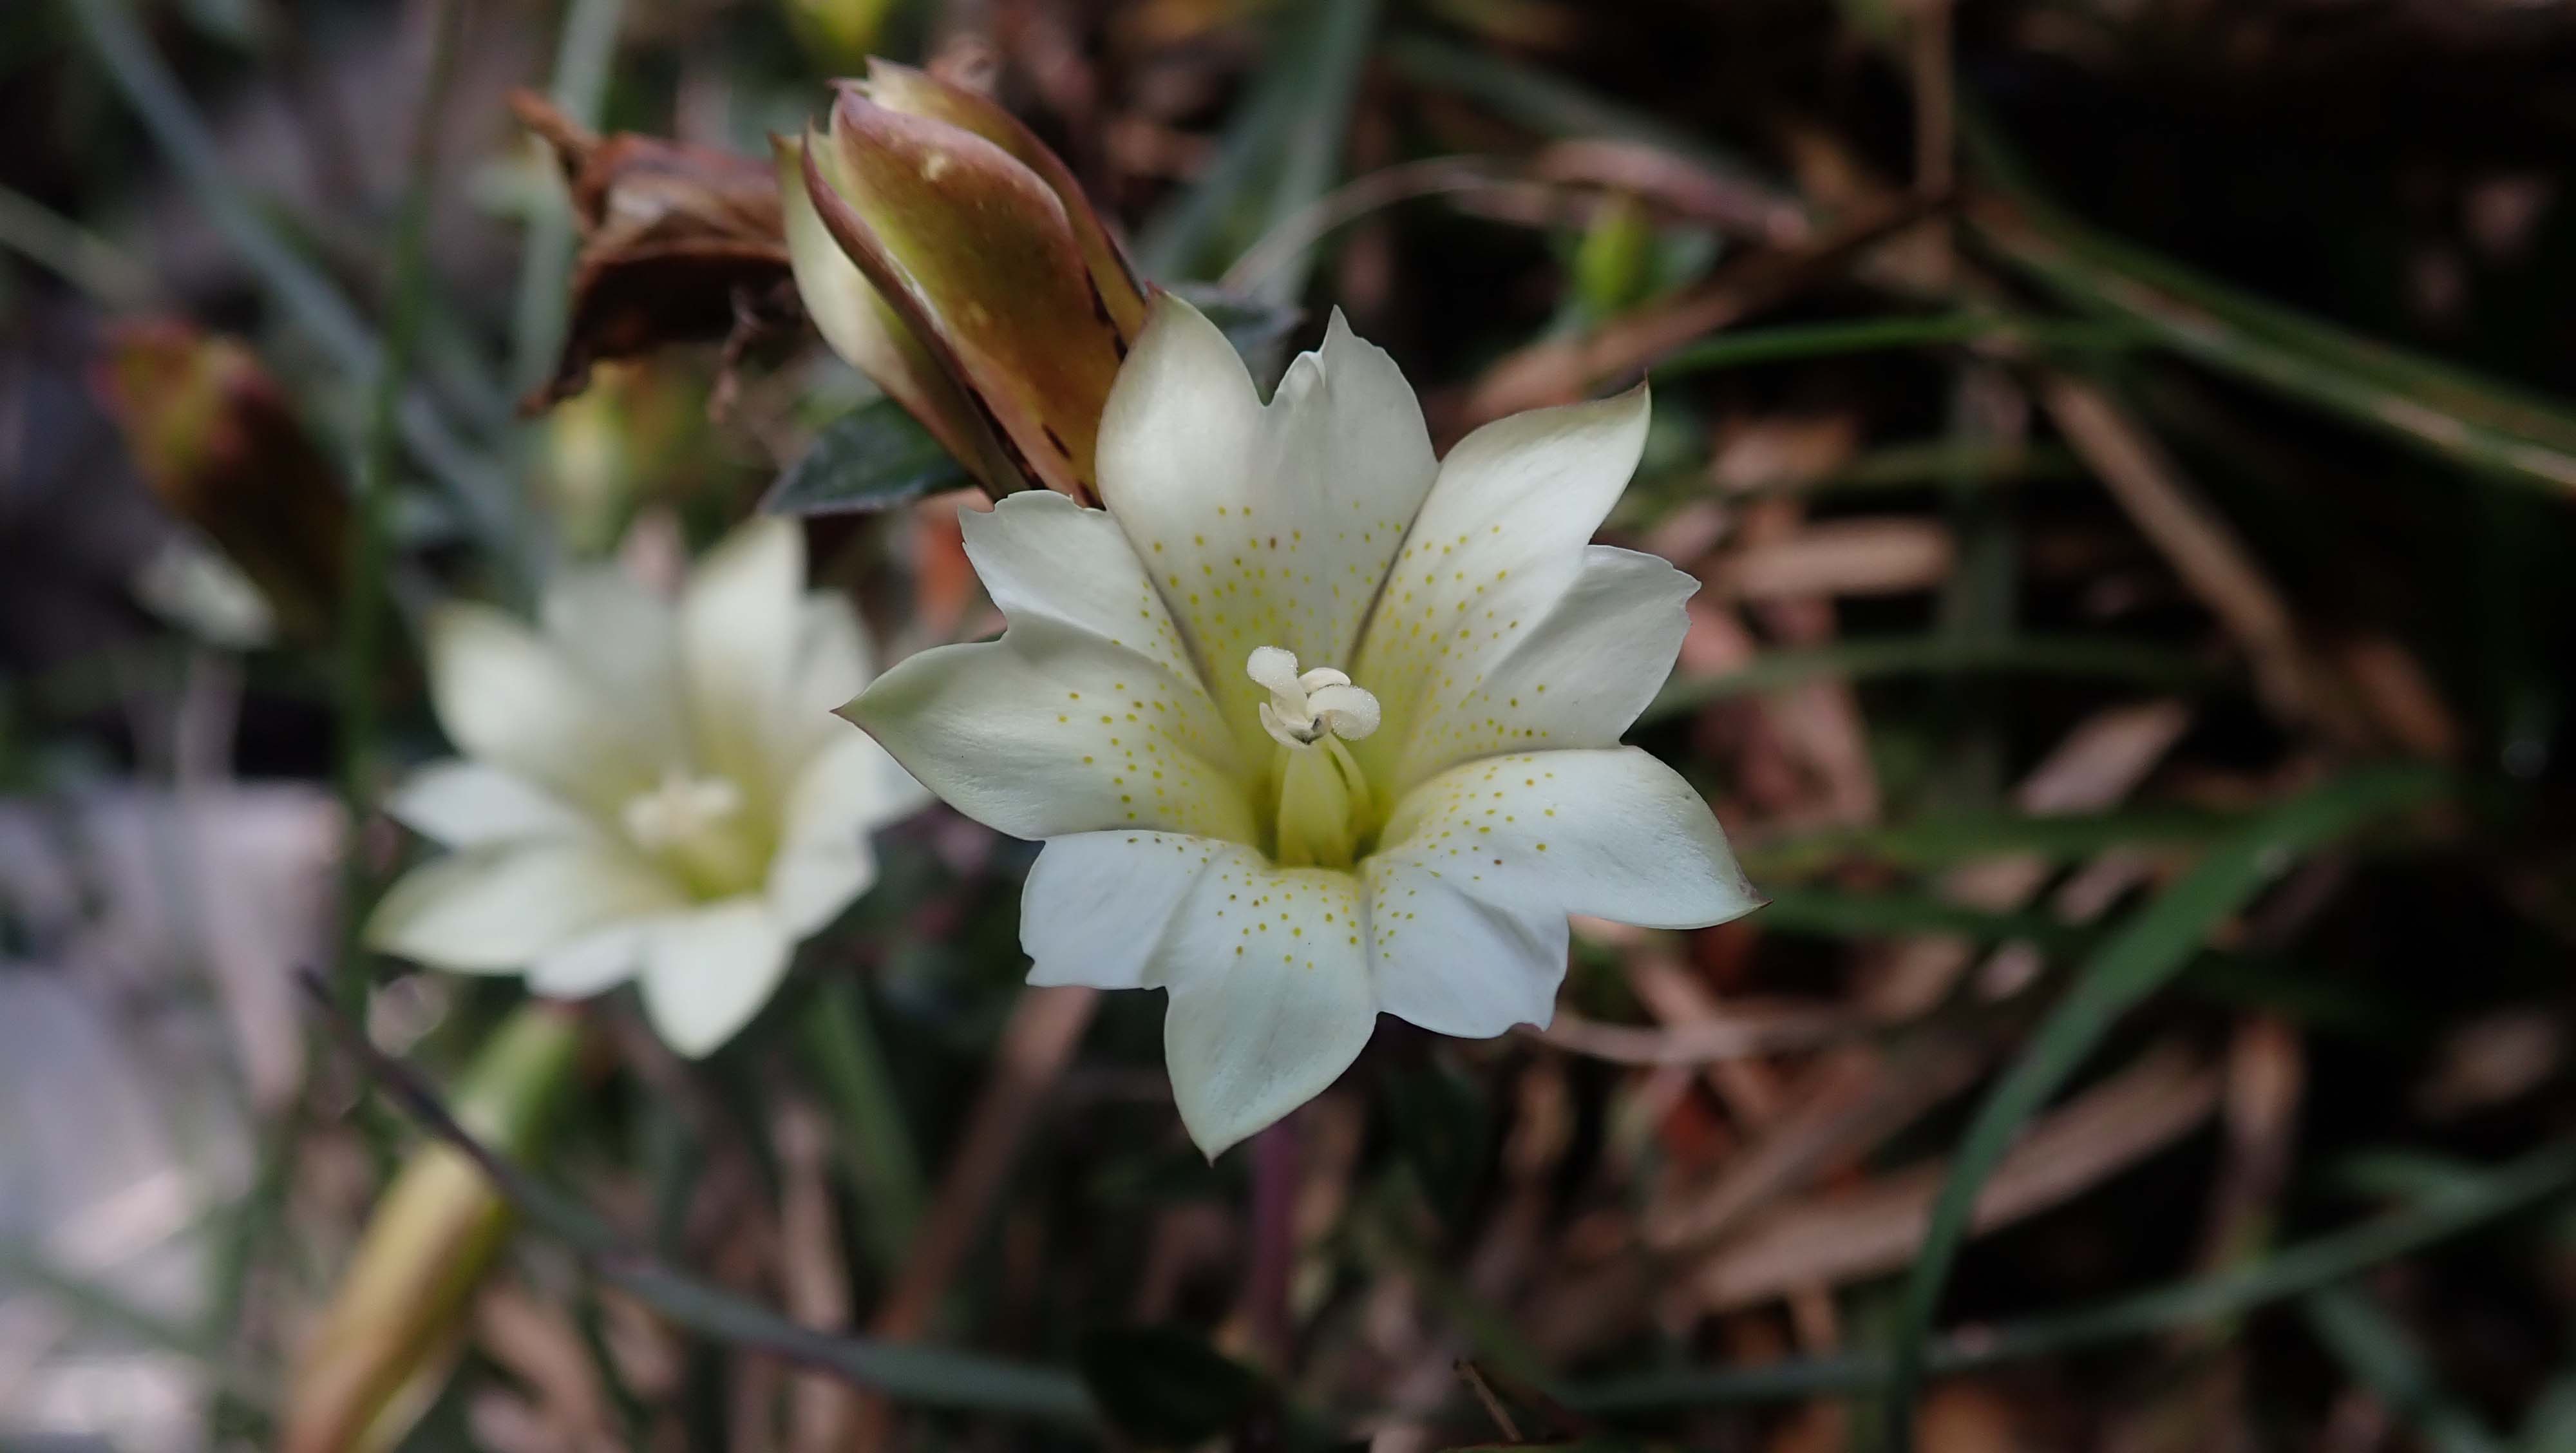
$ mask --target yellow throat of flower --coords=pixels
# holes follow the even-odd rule
[[[630,798],[621,809],[622,825],[635,845],[671,871],[700,898],[719,898],[753,890],[761,884],[770,852],[737,784],[724,777],[694,777],[675,768],[656,787]]]
[[[1379,825],[1377,805],[1364,774],[1345,744],[1371,735],[1381,723],[1381,709],[1376,697],[1335,668],[1319,667],[1300,672],[1294,653],[1267,645],[1251,652],[1246,673],[1271,694],[1258,708],[1264,729],[1279,745],[1269,778],[1276,783],[1274,858],[1284,866],[1350,867]]]

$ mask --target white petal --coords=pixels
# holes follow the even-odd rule
[[[593,811],[614,811],[626,797],[657,780],[663,764],[626,714],[546,641],[499,612],[474,604],[448,603],[433,610],[426,625],[425,644],[433,703],[444,730],[461,752],[539,784]]]
[[[764,891],[782,932],[799,941],[826,926],[873,884],[878,873],[872,847],[863,833],[853,832],[847,839],[783,846],[773,859]]]
[[[445,847],[458,848],[546,838],[581,838],[596,831],[590,818],[540,787],[495,766],[463,759],[447,759],[420,767],[387,797],[384,806],[389,816]]]
[[[1698,588],[1696,580],[1655,556],[1597,545],[1586,547],[1577,579],[1530,631],[1521,634],[1472,689],[1427,699],[1416,713],[1393,781],[1398,792],[1447,767],[1499,751],[1612,747],[1667,680],[1688,624],[1683,602]]]
[[[912,809],[913,796],[888,792],[890,778],[904,775],[876,742],[839,719],[827,718],[838,735],[806,763],[788,792],[777,855],[773,858],[766,889],[772,911],[789,937],[799,940],[827,924],[875,880],[876,866],[869,840],[874,829]]]
[[[796,651],[789,686],[789,718],[779,723],[776,735],[785,765],[800,772],[813,756],[849,735],[849,728],[833,714],[862,691],[873,675],[871,654],[856,612],[845,597],[831,592],[812,592],[800,602]]]
[[[1165,1048],[1179,1113],[1194,1142],[1210,1157],[1275,1121],[1329,1086],[1366,1046],[1378,1012],[1360,922],[1360,882],[1353,874],[1316,869],[1275,869],[1249,849],[1227,848],[1212,859],[1173,918],[1158,957],[1171,994],[1165,1024]]]
[[[389,890],[369,920],[365,937],[372,948],[448,970],[515,972],[582,933],[609,922],[658,914],[685,901],[678,888],[642,861],[605,843],[542,842],[474,849],[437,859],[408,873]]]
[[[826,591],[807,594],[800,606],[796,663],[792,673],[800,712],[827,716],[860,692],[873,674],[871,655],[857,615],[844,597]]]
[[[645,744],[657,760],[676,764],[685,759],[685,738],[676,617],[672,605],[614,566],[594,565],[566,568],[547,582],[540,614],[546,640],[615,709],[629,733]]]
[[[1182,679],[1195,679],[1196,668],[1127,536],[1107,511],[1088,509],[1054,491],[1026,490],[1007,496],[988,511],[960,513],[963,544],[989,596],[1010,622],[1042,617],[1111,645],[1130,649]]]
[[[760,898],[738,896],[657,921],[648,937],[642,977],[643,997],[650,1021],[666,1044],[683,1055],[700,1058],[737,1033],[768,1000],[789,967],[790,944]]]
[[[626,920],[588,931],[539,956],[528,969],[527,982],[531,992],[551,997],[570,999],[587,998],[632,978],[641,966],[652,924],[650,920]]]
[[[1109,831],[1071,834],[1048,840],[1028,876],[1022,892],[1021,942],[1033,965],[1027,981],[1039,986],[1082,985],[1104,989],[1160,987],[1167,967],[1159,955],[1172,919],[1214,862],[1229,872],[1241,872],[1246,853],[1232,844],[1174,833]]]
[[[696,565],[680,607],[684,694],[698,761],[762,800],[784,790],[784,745],[796,736],[793,708],[805,571],[802,537],[793,521],[758,516],[740,526]]]
[[[882,676],[843,713],[880,741],[916,778],[961,812],[1005,833],[1029,839],[1116,828],[1163,830],[1249,842],[1253,818],[1234,769],[1234,748],[1196,680],[1183,680],[1132,650],[1110,646],[1043,616],[1022,620],[995,642],[942,647],[907,658]]]
[[[1540,905],[1648,927],[1696,927],[1727,921],[1760,906],[1705,802],[1672,769],[1635,748],[1530,753],[1488,758],[1455,767],[1424,782],[1399,800],[1378,850],[1394,866],[1418,867],[1465,896],[1535,914]]]
[[[1544,1026],[1552,1017],[1556,994],[1566,971],[1569,932],[1565,913],[1549,903],[1535,906],[1490,903],[1461,894],[1418,862],[1381,854],[1361,864],[1369,888],[1368,915],[1373,977],[1381,1010],[1434,1032],[1464,1038],[1491,1038],[1522,1022]]]
[[[1640,456],[1650,411],[1643,388],[1612,399],[1515,415],[1478,428],[1449,453],[1394,564],[1366,628],[1353,678],[1379,695],[1392,730],[1381,733],[1358,753],[1375,775],[1391,775],[1416,724],[1436,703],[1469,693],[1550,614],[1584,571],[1586,543],[1623,489]]]
[[[1160,296],[1110,395],[1099,437],[1102,494],[1179,623],[1228,725],[1249,748],[1266,750],[1255,709],[1263,690],[1244,674],[1245,659],[1258,647],[1282,647],[1310,667],[1349,668],[1360,620],[1436,470],[1419,406],[1391,359],[1352,335],[1337,313],[1322,351],[1297,358],[1265,411],[1242,364],[1219,331],[1184,302]]]

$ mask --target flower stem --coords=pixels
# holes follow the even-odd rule
[[[1294,1214],[1302,1167],[1301,1146],[1293,1114],[1257,1132],[1252,1145],[1250,1221],[1251,1252],[1247,1274],[1246,1311],[1255,1344],[1273,1371],[1284,1373],[1292,1360],[1295,1333],[1288,1299],[1294,1262]]]
[[[923,1173],[902,1116],[899,1099],[862,991],[849,981],[834,979],[820,985],[812,1011],[799,1024],[805,1050],[833,1105],[854,1190],[864,1208],[863,1225],[868,1251],[881,1273],[891,1274],[901,1263],[919,1225],[928,1198]]]
[[[354,488],[344,600],[341,608],[339,759],[341,788],[353,841],[346,859],[340,989],[343,1011],[362,1015],[367,986],[360,932],[374,887],[362,845],[355,840],[373,807],[372,761],[377,727],[376,690],[384,610],[390,494],[400,432],[401,403],[427,315],[428,281],[427,233],[435,179],[440,114],[453,75],[464,5],[452,0],[437,9],[389,272],[391,316],[372,385]]]

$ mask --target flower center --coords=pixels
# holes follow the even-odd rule
[[[1294,653],[1267,645],[1251,652],[1246,673],[1271,695],[1257,706],[1264,729],[1282,748],[1274,763],[1277,787],[1275,860],[1286,866],[1349,867],[1375,815],[1373,798],[1363,774],[1344,743],[1369,737],[1381,723],[1378,699],[1338,670],[1323,666],[1300,673]]]
[[[707,897],[728,896],[754,888],[762,881],[763,854],[744,809],[744,796],[734,782],[722,777],[694,777],[675,767],[667,772],[659,785],[627,800],[620,811],[621,822],[632,842],[681,878],[694,892]]]

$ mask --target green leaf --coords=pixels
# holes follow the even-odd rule
[[[1196,1444],[1226,1431],[1251,1412],[1263,1389],[1259,1374],[1213,1350],[1198,1334],[1176,1327],[1099,1328],[1085,1337],[1077,1359],[1081,1372],[1100,1408],[1115,1426],[1147,1444]]]
[[[825,429],[804,456],[782,474],[760,505],[763,513],[797,516],[883,511],[943,490],[964,487],[974,482],[963,467],[917,422],[890,399],[881,397],[850,411]]]
[[[2196,868],[2136,914],[2083,966],[2012,1067],[1989,1091],[1964,1137],[1930,1217],[1895,1329],[1893,1369],[1884,1404],[1887,1446],[1899,1453],[1909,1447],[1914,1392],[1925,1366],[1930,1330],[1949,1271],[1965,1238],[1975,1197],[2029,1119],[2042,1109],[2090,1055],[2121,1016],[2167,982],[2192,960],[2212,930],[2248,903],[2263,886],[2297,859],[2373,819],[2431,796],[2442,784],[2439,773],[2417,767],[2357,771],[2291,799],[2219,844]]]

